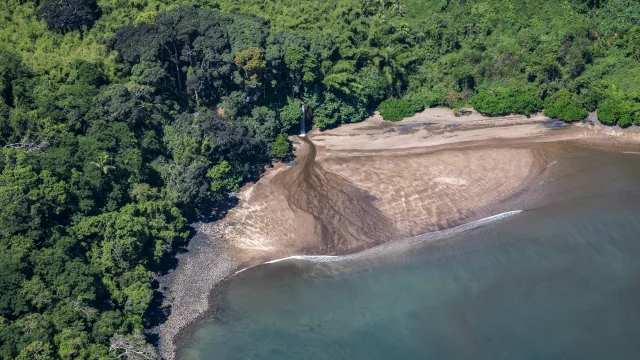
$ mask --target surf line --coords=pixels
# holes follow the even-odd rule
[[[498,214],[447,229],[428,233],[408,238],[403,239],[399,241],[382,244],[377,246],[354,254],[344,255],[295,255],[273,260],[258,264],[237,271],[232,275],[234,276],[244,271],[261,265],[277,263],[282,261],[291,260],[302,260],[320,263],[346,260],[363,256],[370,253],[374,253],[384,249],[423,242],[436,240],[448,235],[454,234],[470,230],[486,224],[513,216],[523,212],[523,210],[515,210]]]

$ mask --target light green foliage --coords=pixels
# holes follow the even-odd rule
[[[403,119],[407,117],[413,116],[420,108],[415,106],[409,101],[405,99],[387,99],[380,104],[378,108],[383,119],[390,121],[398,121]]]
[[[238,177],[233,177],[233,168],[225,159],[218,164],[213,166],[207,173],[207,177],[211,178],[211,187],[212,193],[216,196],[222,196],[228,192],[237,190],[242,179]]]
[[[299,127],[300,122],[302,117],[302,113],[301,106],[300,102],[294,101],[288,101],[286,105],[279,111],[279,117],[281,126],[283,131],[288,132],[292,129]]]
[[[346,99],[341,98],[328,91],[323,94],[322,99],[317,107],[314,107],[314,119],[316,124],[320,129],[324,129],[336,126],[343,123],[347,123],[358,122],[364,119],[367,115],[364,108],[361,104],[351,102]]]
[[[275,157],[281,159],[285,158],[285,157],[289,152],[291,144],[288,139],[286,134],[280,133],[276,138],[270,145],[270,153]]]
[[[21,350],[19,354],[16,358],[16,360],[52,360],[54,359],[52,350],[50,344],[39,341],[35,341]]]
[[[405,98],[412,106],[417,112],[426,108],[431,108],[435,107],[444,106],[444,104],[446,93],[437,89],[428,90],[424,88],[420,88],[419,90],[413,91],[408,94]]]

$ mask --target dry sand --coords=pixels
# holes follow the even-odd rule
[[[430,109],[396,123],[386,122],[377,115],[361,122],[322,132],[315,129],[305,138],[294,137],[297,166],[282,166],[270,171],[259,181],[242,189],[239,205],[230,212],[225,220],[238,224],[224,235],[230,241],[232,253],[242,266],[250,266],[270,260],[295,255],[335,255],[353,253],[382,243],[443,229],[513,209],[518,205],[517,195],[524,193],[567,142],[601,145],[640,143],[640,135],[637,131],[606,128],[591,120],[571,126],[538,114],[528,117],[522,116],[486,117],[472,110],[468,115],[457,117],[448,109]]]

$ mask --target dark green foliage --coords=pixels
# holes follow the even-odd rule
[[[352,99],[337,96],[331,92],[327,91],[322,95],[310,103],[314,110],[314,120],[316,125],[321,129],[331,128],[341,124],[347,123],[358,122],[364,119],[367,115],[366,111],[362,104],[354,103]],[[316,101],[320,104],[316,106],[313,105]]]
[[[94,19],[97,11],[97,7],[96,0],[43,0],[37,14],[52,28],[58,30],[65,30],[78,29],[84,25],[90,25]]]
[[[528,115],[541,109],[542,107],[542,99],[533,91],[514,88],[497,88],[490,90],[480,90],[472,105],[481,113],[493,116],[504,115],[511,113],[518,113]]]
[[[419,108],[417,108],[409,101],[405,99],[387,99],[379,105],[378,109],[383,119],[390,121],[398,121],[403,119],[407,117],[413,116]]]
[[[545,102],[545,107],[544,114],[549,117],[570,122],[578,121],[584,119],[589,113],[580,106],[580,105],[569,92],[565,90],[562,90],[548,97]]]

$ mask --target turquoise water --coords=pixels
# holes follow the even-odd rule
[[[544,176],[545,180],[521,213],[440,238],[411,243],[405,242],[338,261],[289,260],[250,269],[239,274],[229,283],[227,291],[216,299],[221,308],[216,315],[199,321],[188,334],[179,355],[183,359],[640,359],[640,156],[580,150],[564,153]]]

